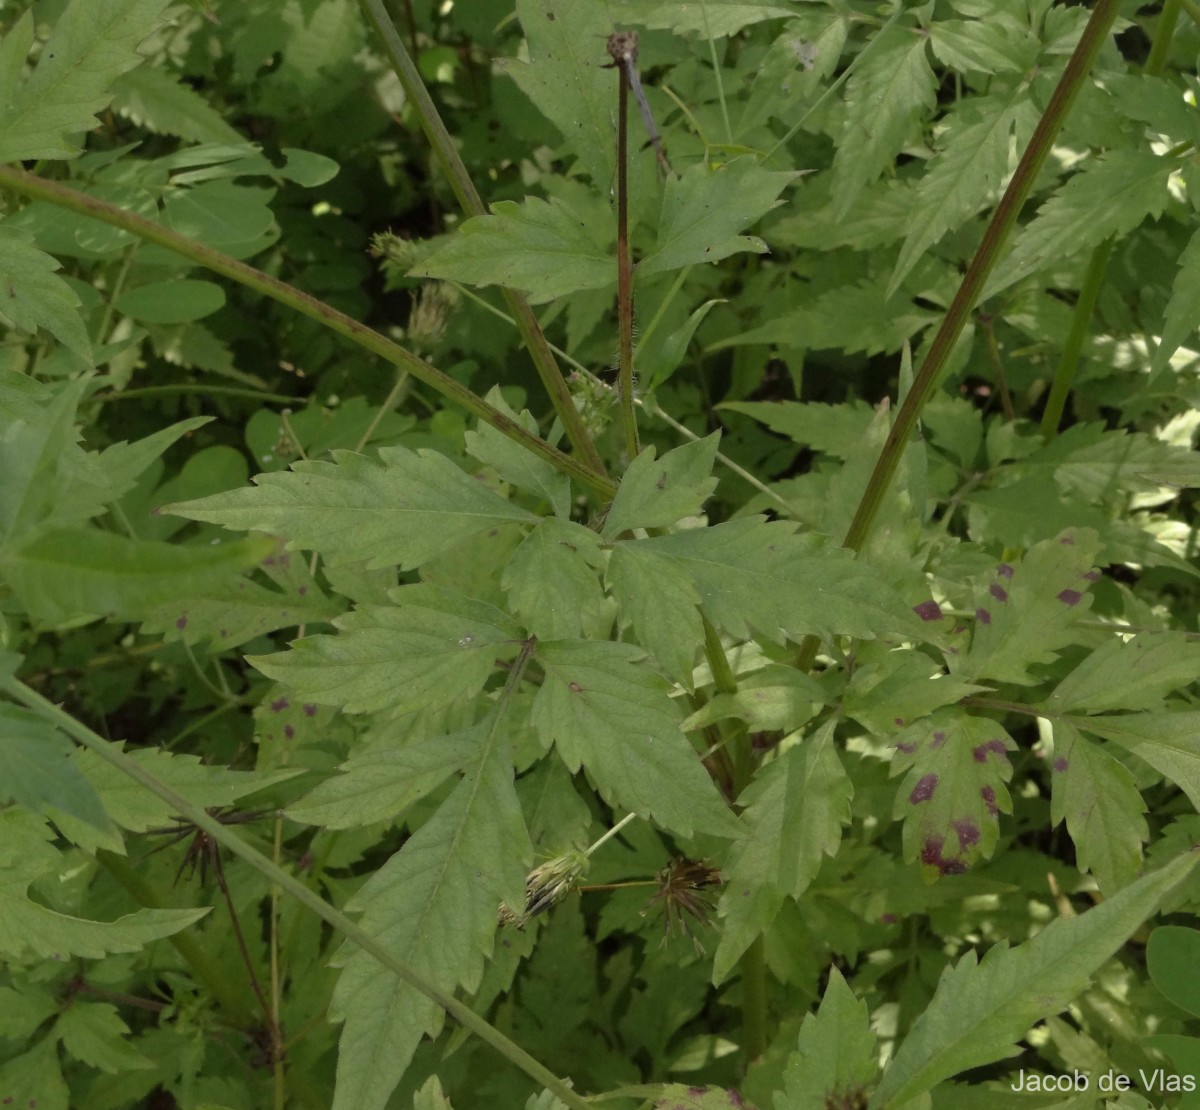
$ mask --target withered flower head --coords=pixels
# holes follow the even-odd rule
[[[576,888],[588,869],[588,858],[585,852],[573,849],[562,855],[548,860],[529,873],[526,880],[526,899],[523,913],[516,913],[503,903],[499,910],[499,922],[501,926],[510,925],[523,928],[532,917],[547,910],[562,900]]]
[[[692,938],[698,952],[703,952],[703,947],[693,932],[688,918],[692,918],[702,926],[711,926],[714,910],[713,889],[723,882],[720,871],[706,862],[677,856],[656,874],[658,890],[641,912],[644,916],[661,906],[664,918],[664,939],[674,929]]]

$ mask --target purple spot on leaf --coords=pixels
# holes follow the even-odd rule
[[[1082,576],[1089,582],[1093,583],[1099,581],[1102,576],[1101,571],[1093,569]]]
[[[988,749],[986,745],[978,745],[972,749],[972,755],[975,762],[981,764],[986,762],[988,753]]]
[[[897,750],[902,754],[907,755],[913,755],[917,749],[917,744],[910,742],[898,742],[896,745]]]
[[[1065,589],[1056,596],[1058,600],[1069,606],[1074,606],[1081,600],[1082,594],[1078,591],[1071,589]]]
[[[261,565],[265,567],[272,566],[276,564],[276,558],[273,556],[269,556],[262,560]]]
[[[1014,574],[1014,570],[1012,566],[1006,563],[1002,563],[997,567],[997,572],[1000,576],[1011,580]]]
[[[1067,758],[1058,755],[1054,760],[1052,765],[1055,772],[1064,773],[1068,768],[1069,764]]]
[[[986,785],[981,788],[980,793],[990,816],[994,817],[998,817],[998,809],[995,791],[991,786]]]
[[[308,585],[303,585],[298,588],[298,594],[301,596],[305,596],[308,591]]]
[[[901,717],[895,717],[893,723],[898,727],[903,727],[904,723],[904,719]]]
[[[945,732],[941,730],[938,730],[933,733],[931,747],[936,750],[943,746],[946,740],[946,736]]]
[[[581,693],[583,689],[579,683],[573,681],[568,684],[568,688],[574,693]]]
[[[733,1089],[728,1089],[727,1094],[729,1098],[729,1105],[737,1110],[742,1110],[746,1105],[738,1092]]]
[[[274,712],[279,712],[289,707],[289,702],[286,697],[282,697],[270,703],[270,709]]]
[[[284,729],[284,735],[289,740],[294,739],[295,731],[291,724],[285,724]]]
[[[313,717],[317,714],[317,706],[312,703],[308,703],[303,706],[303,710],[306,716]]]
[[[986,609],[978,608],[975,613],[975,616],[978,622],[984,625],[990,625],[991,621],[991,615]]]
[[[921,854],[921,860],[923,864],[940,867],[943,861],[941,852],[942,840],[936,838],[930,837],[924,843]]]
[[[997,756],[1001,760],[1007,760],[1007,748],[1002,739],[994,738],[986,742],[986,748]]]
[[[894,924],[898,921],[896,913],[886,912],[880,916],[880,922],[884,924]]]
[[[929,773],[922,777],[917,783],[910,794],[909,802],[915,805],[931,800],[940,779],[936,773]]]
[[[228,638],[229,634],[228,630],[222,629],[220,631],[220,638]]]
[[[175,625],[177,629],[182,630],[187,627],[188,619],[186,615],[184,615],[176,619]]]
[[[913,611],[924,621],[929,622],[940,620],[943,615],[937,602],[932,599],[921,603],[913,607]]]
[[[994,582],[990,587],[989,592],[993,598],[1000,602],[1006,602],[1008,599],[1008,593],[1003,587]]]
[[[968,850],[980,841],[980,832],[976,824],[968,819],[959,819],[951,822],[958,838],[961,849]]]
[[[1075,546],[1075,540],[1073,535],[1068,534],[1059,539],[1060,544],[1067,546]]]

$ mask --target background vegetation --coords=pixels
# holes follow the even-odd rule
[[[0,694],[0,1102],[45,1108],[457,1107],[774,1108],[1093,1106],[1106,1073],[1119,1107],[1198,1106],[1200,751],[1195,504],[1200,305],[1198,19],[1192,0],[1076,6],[1037,0],[936,0],[923,4],[625,0],[7,0],[0,21]],[[619,157],[619,69],[605,47],[615,30],[638,32],[638,69],[670,166],[662,166],[635,104]],[[636,357],[622,357],[619,260],[631,251]],[[1040,1090],[1039,1075],[1084,1076],[1088,1090]]]

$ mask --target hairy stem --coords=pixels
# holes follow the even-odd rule
[[[170,805],[173,812],[209,835],[217,843],[240,858],[373,957],[389,971],[440,1006],[450,1016],[559,1098],[570,1110],[588,1110],[590,1104],[565,1082],[462,1002],[429,982],[421,972],[396,956],[354,922],[201,808],[192,804],[146,768],[13,676],[0,674],[0,689]]]
[[[619,336],[618,393],[627,454],[630,461],[637,457],[640,447],[634,403],[633,374],[633,273],[628,231],[628,200],[627,163],[628,155],[627,112],[629,81],[626,66],[618,61],[616,65],[619,87],[617,126],[617,209],[618,316]]]
[[[0,166],[0,188],[47,202],[126,230],[275,300],[315,320],[412,375],[585,486],[610,500],[615,494],[616,486],[608,479],[538,437],[496,409],[465,386],[381,334],[314,297],[240,261],[145,218],[68,187],[9,166]]]
[[[486,215],[486,210],[454,142],[426,89],[414,62],[381,0],[358,0],[365,18],[377,35],[432,148],[436,161],[447,179],[463,211],[470,217]],[[525,297],[516,291],[502,289],[547,394],[573,448],[580,456],[586,468],[603,478],[604,466],[538,321]]]

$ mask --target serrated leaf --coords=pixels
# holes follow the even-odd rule
[[[502,479],[521,489],[544,498],[550,505],[556,517],[568,519],[571,511],[571,491],[569,479],[549,462],[536,456],[489,425],[479,422],[475,430],[465,432],[466,453],[495,470]],[[506,403],[498,387],[493,387],[485,397],[488,402],[531,432],[537,433],[537,421],[527,409],[518,415]]]
[[[718,984],[727,976],[748,946],[772,924],[785,897],[799,898],[813,880],[825,855],[835,856],[842,840],[842,826],[849,823],[853,787],[834,747],[835,722],[831,721],[782,752],[776,760],[762,767],[738,800],[749,831],[747,838],[734,843],[723,871],[727,882],[718,907],[723,920],[721,940],[714,959],[713,982]]]
[[[736,1090],[722,1087],[675,1084],[669,1084],[662,1088],[654,1102],[654,1110],[754,1110],[754,1107],[743,1099]]]
[[[98,455],[97,462],[109,479],[109,497],[113,500],[122,497],[134,487],[141,476],[167,449],[180,439],[212,421],[212,417],[203,416],[186,419],[167,426],[141,439],[132,442],[122,441],[110,445]]]
[[[154,133],[174,136],[195,143],[237,144],[245,140],[198,92],[159,65],[145,64],[124,74],[113,85],[113,107],[121,115]]]
[[[13,44],[0,51],[0,87],[10,92],[0,107],[0,163],[41,158],[70,158],[80,151],[74,137],[97,126],[95,115],[109,102],[111,86],[118,76],[142,63],[135,47],[156,29],[168,0],[91,0],[71,3],[62,11],[30,77],[18,86],[16,77],[32,39],[32,22],[27,13],[11,34]]]
[[[889,736],[909,724],[986,687],[963,682],[944,673],[943,669],[923,654],[906,651],[890,651],[881,659],[874,659],[863,651],[842,700],[843,712],[858,721],[875,734]]]
[[[1152,372],[1157,373],[1163,370],[1177,350],[1184,344],[1200,325],[1200,232],[1194,232],[1180,255],[1170,297],[1165,310],[1162,332],[1152,362]]]
[[[724,402],[717,408],[744,414],[762,423],[773,431],[791,439],[797,444],[844,459],[852,457],[875,416],[875,409],[856,399],[843,404],[806,403],[785,401],[773,402]]]
[[[1099,547],[1098,535],[1090,529],[1067,529],[1055,539],[1043,541],[1031,548],[1017,566],[1001,562],[975,612],[975,628],[969,652],[955,670],[958,678],[985,679],[1028,685],[1038,681],[1028,667],[1053,661],[1059,649],[1071,642],[1073,625],[1086,614],[1092,600],[1087,591],[1097,576],[1092,567]]]
[[[832,966],[824,995],[817,1013],[806,1015],[800,1030],[797,1046],[788,1059],[784,1072],[785,1090],[774,1095],[775,1110],[826,1110],[831,1106],[851,1106],[861,1102],[878,1069],[878,1051],[866,1004],[855,997],[837,968]]]
[[[340,773],[326,780],[286,810],[288,817],[299,822],[331,829],[357,828],[377,822],[396,819],[410,806],[434,790],[452,774],[461,770],[479,751],[479,737],[476,730],[426,737],[398,748],[382,747],[354,756],[339,768]]]
[[[521,639],[521,630],[500,609],[431,584],[414,584],[390,590],[393,606],[364,606],[334,621],[339,634],[314,636],[297,641],[290,650],[267,656],[251,656],[247,659],[264,674],[299,691],[305,699],[357,713],[388,711],[392,716],[452,703],[478,694],[493,669],[497,654],[511,654]]]
[[[721,299],[711,299],[692,312],[684,323],[674,331],[659,340],[657,336],[639,344],[636,357],[637,369],[642,378],[644,392],[650,393],[669,379],[681,364],[697,329],[712,308],[725,301]]]
[[[438,1077],[435,1075],[430,1077],[414,1095],[413,1102],[413,1110],[454,1110],[445,1094]]]
[[[603,68],[610,62],[604,50],[604,41],[614,28],[608,14],[600,4],[580,4],[571,0],[518,0],[517,13],[527,38],[531,65],[504,58],[500,65],[541,113],[558,128],[594,184],[606,186],[613,176],[615,161],[613,113],[616,85],[612,73]]]
[[[0,1065],[0,1089],[14,1106],[36,1107],[40,1110],[69,1110],[70,1091],[63,1077],[54,1039],[44,1037],[39,1044],[30,1051],[12,1057]]]
[[[716,38],[735,34],[743,28],[767,20],[785,18],[798,14],[794,8],[775,3],[763,3],[756,0],[708,0],[703,4],[688,0],[608,0],[614,22],[630,22],[644,25],[651,29],[668,29],[678,34],[694,33]]]
[[[605,599],[596,568],[603,562],[596,533],[573,522],[547,519],[531,530],[513,554],[501,577],[501,584],[508,594],[510,608],[540,640],[580,638],[595,629]]]
[[[36,813],[46,813],[48,807],[54,807],[100,830],[112,828],[109,816],[96,792],[70,757],[74,747],[68,737],[33,713],[11,705],[0,703],[0,800],[16,803]]]
[[[57,260],[37,248],[31,236],[11,226],[0,224],[0,317],[5,319],[16,329],[31,334],[42,328],[90,365],[92,361],[91,343],[80,310],[80,300],[68,283],[54,272],[61,268]]]
[[[793,172],[775,172],[764,169],[756,157],[736,158],[715,169],[702,162],[690,167],[679,177],[670,177],[666,183],[655,246],[637,265],[638,278],[704,262],[715,262],[739,252],[766,253],[767,247],[759,238],[738,234],[777,206],[780,194],[798,175]]]
[[[736,717],[745,723],[750,732],[775,731],[791,732],[807,722],[827,700],[828,695],[816,680],[788,666],[771,664],[740,679],[735,693],[715,692],[704,705],[684,721],[684,731],[696,730]]]
[[[61,1039],[64,1048],[73,1058],[107,1073],[154,1068],[154,1063],[135,1049],[128,1039],[130,1034],[129,1028],[122,1020],[116,1008],[110,1004],[76,1001],[59,1016],[54,1027],[54,1035]]]
[[[1006,93],[966,100],[949,118],[939,149],[918,183],[915,202],[908,218],[908,231],[884,296],[891,297],[927,249],[985,205],[1000,188],[1009,171],[1010,139],[1014,125],[1030,131],[1037,117],[1025,84],[1018,84]]]
[[[1000,263],[983,291],[983,298],[991,297],[1054,260],[1073,257],[1111,237],[1125,235],[1149,216],[1159,217],[1169,198],[1167,184],[1170,174],[1178,167],[1174,159],[1142,150],[1120,149],[1107,151],[1089,161],[1040,208],[1035,218],[1020,231],[1008,256]]]
[[[634,555],[627,545],[619,544],[613,548],[606,572],[606,579],[623,617],[631,623],[637,641],[651,653],[668,676],[691,690],[693,666],[704,642],[704,633],[699,610],[700,596],[689,580],[675,573],[675,566],[666,558],[641,550]]]
[[[941,19],[931,21],[929,28],[930,43],[934,53],[943,64],[964,73],[971,72],[993,74],[1008,72],[1024,72],[1036,62],[1040,45],[1025,25],[1010,12],[995,10],[992,19],[953,20]]]
[[[559,641],[538,644],[536,656],[546,675],[533,703],[532,722],[546,748],[554,743],[564,763],[574,773],[584,766],[605,797],[685,838],[697,831],[736,837],[742,830],[701,764],[699,756],[680,729],[681,712],[668,695],[668,684],[641,661],[644,654],[632,645],[607,642]]]
[[[78,527],[41,532],[0,554],[0,571],[31,616],[47,621],[59,621],[80,615],[118,615],[129,620],[172,598],[201,591],[256,564],[274,549],[270,537],[253,537],[215,546],[190,546],[138,540],[92,528]]]
[[[914,1024],[886,1071],[874,1097],[881,1104],[900,1106],[955,1074],[1018,1054],[1017,1043],[1037,1020],[1060,1012],[1092,982],[1092,976],[1156,908],[1163,897],[1187,877],[1200,859],[1194,850],[1133,883],[1079,916],[1055,919],[1031,940],[1014,949],[997,943],[978,964],[972,952],[943,973],[930,1004]]]
[[[808,635],[848,635],[868,639],[895,634],[924,639],[928,633],[905,602],[876,573],[841,549],[818,548],[809,540],[795,535],[796,524],[753,517],[644,540],[621,541],[628,557],[638,559],[643,552],[666,560],[692,584],[710,621],[736,638],[748,638],[755,632],[775,643]]]
[[[579,213],[561,198],[527,197],[521,204],[502,200],[491,205],[491,214],[469,219],[438,249],[409,271],[409,276],[446,279],[476,285],[492,284],[523,291],[534,304],[582,290],[603,288],[616,283],[616,263],[609,226],[595,223],[595,212]]]
[[[479,757],[440,808],[352,898],[346,909],[362,913],[362,928],[448,994],[461,988],[470,994],[478,986],[493,943],[499,904],[521,905],[531,849],[513,782],[513,772],[503,719],[496,717],[476,729]],[[344,1022],[333,1110],[382,1110],[424,1034],[436,1035],[445,1015],[438,1005],[381,967],[367,954],[348,946],[339,958],[342,967],[331,1006],[331,1016]]]
[[[1127,641],[1115,637],[1092,653],[1061,682],[1043,704],[1050,715],[1082,712],[1094,713],[1115,710],[1161,709],[1164,697],[1189,685],[1200,677],[1200,643],[1188,634],[1180,632],[1150,632],[1139,634]]]
[[[1075,847],[1078,868],[1092,872],[1105,895],[1119,889],[1136,877],[1142,862],[1142,844],[1149,839],[1149,829],[1143,816],[1147,807],[1128,768],[1100,747],[1084,737],[1067,721],[1055,723],[1055,752],[1052,781],[1051,820],[1056,825],[1064,821]]]
[[[1117,743],[1140,758],[1184,791],[1195,808],[1200,811],[1200,711],[1173,711],[1073,718],[1071,723],[1080,729]]]
[[[1187,1013],[1200,1017],[1200,979],[1195,971],[1200,965],[1200,930],[1175,925],[1157,927],[1151,934],[1146,949],[1147,969],[1154,984],[1168,999]]]
[[[926,36],[910,26],[895,25],[877,37],[848,81],[845,95],[846,113],[844,129],[837,144],[831,189],[836,213],[844,217],[864,186],[875,180],[905,144],[919,115],[932,109],[936,102],[937,79],[928,62]]]
[[[687,443],[657,458],[654,446],[650,445],[637,456],[626,471],[605,520],[601,535],[608,540],[630,529],[666,527],[698,512],[718,484],[712,472],[720,434],[714,432],[703,439]]]
[[[318,551],[336,563],[366,561],[368,570],[396,564],[408,570],[459,544],[483,530],[509,522],[537,523],[539,518],[491,492],[438,452],[426,449],[415,453],[401,447],[380,448],[381,465],[351,452],[334,452],[336,462],[305,461],[296,463],[290,473],[264,473],[255,477],[256,488],[244,488],[162,508],[166,512],[239,530],[259,530],[287,536],[294,547]]]
[[[1012,813],[1011,801],[1005,785],[1013,772],[1007,753],[1018,747],[1004,729],[993,721],[971,717],[960,711],[943,711],[897,733],[891,775],[907,774],[898,791],[892,816],[904,822],[903,840],[905,860],[920,860],[926,881],[964,873],[981,858],[991,857],[999,835],[999,812]]]

